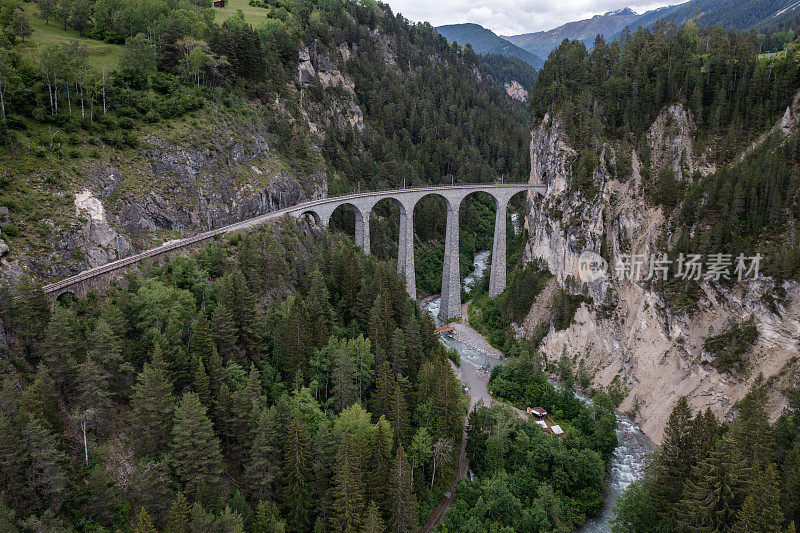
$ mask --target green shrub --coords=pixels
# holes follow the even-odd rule
[[[151,109],[151,110],[147,112],[144,118],[145,122],[150,123],[150,124],[159,122],[161,120],[161,116],[159,114],[155,109]]]
[[[132,119],[139,118],[140,114],[135,108],[128,106],[124,107],[121,107],[116,110],[117,114],[121,117]],[[121,124],[122,119],[118,120]]]
[[[758,330],[752,318],[740,324],[735,323],[722,333],[708,338],[704,341],[704,349],[714,356],[714,366],[722,372],[734,374],[744,374],[747,369],[748,363],[745,353],[756,341],[758,337]]]
[[[128,117],[127,117],[122,116],[118,121],[118,125],[121,129],[126,130],[130,130],[134,127],[134,123],[132,119]]]
[[[166,95],[172,95],[180,86],[180,82],[177,77],[173,76],[173,75],[161,72],[157,72],[151,76],[150,80],[151,86],[155,92]]]
[[[15,224],[11,223],[9,223],[6,227],[2,229],[2,235],[5,236],[12,238],[18,236],[19,232]]]

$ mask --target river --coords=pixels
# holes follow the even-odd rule
[[[621,413],[616,412],[618,446],[615,450],[609,468],[605,506],[600,514],[587,520],[578,531],[588,533],[610,533],[616,499],[629,485],[643,476],[646,460],[653,448],[652,443],[629,417]],[[505,363],[496,352],[492,353],[487,341],[476,331],[468,326],[458,326],[457,334],[467,333],[473,338],[473,342],[466,343],[447,336],[440,336],[441,341],[447,348],[455,350],[459,353],[462,365],[460,376],[464,384],[468,386],[472,406],[478,399],[491,400],[486,390],[490,368]],[[465,279],[465,293],[485,272],[488,265],[489,251],[477,253],[473,265],[473,269]],[[431,313],[438,325],[439,298],[435,298],[425,305],[425,310]],[[583,394],[576,392],[576,396],[586,402],[592,401]],[[475,366],[465,371],[464,364]],[[476,336],[481,342],[474,342]],[[482,343],[487,348],[480,348]]]

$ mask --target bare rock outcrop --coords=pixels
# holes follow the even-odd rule
[[[547,116],[531,134],[531,182],[548,184],[548,193],[542,200],[530,203],[526,219],[530,235],[525,258],[545,263],[563,288],[590,296],[592,302],[580,306],[570,327],[561,331],[550,330],[539,346],[549,361],[556,360],[564,354],[577,363],[581,361],[594,374],[593,386],[603,387],[620,378],[630,392],[620,408],[633,414],[649,437],[659,443],[670,411],[681,396],[687,396],[694,410],[710,408],[721,418],[729,417],[761,372],[770,387],[769,413],[774,420],[787,404],[781,391],[797,382],[800,369],[797,359],[800,347],[800,284],[763,278],[729,286],[713,282],[702,282],[703,297],[691,314],[671,310],[660,293],[646,283],[608,277],[588,284],[576,282],[578,258],[584,250],[604,254],[612,267],[623,254],[649,254],[659,251],[659,240],[669,223],[660,206],[654,206],[644,198],[640,157],[632,151],[629,175],[618,175],[615,163],[619,158],[612,147],[605,144],[592,179],[602,192],[588,199],[573,187],[572,163],[578,155],[565,138],[559,119]],[[693,152],[691,116],[678,104],[664,109],[647,134],[654,168],[665,164],[685,179],[696,169],[704,171]],[[760,335],[747,354],[751,365],[746,375],[736,376],[718,371],[704,349],[704,340],[725,330],[729,324],[752,319]],[[533,308],[522,329],[527,336],[533,334],[544,314]],[[772,294],[784,294],[776,305]],[[537,297],[536,306],[548,305]]]
[[[504,89],[508,96],[521,102],[526,102],[528,98],[528,92],[518,81],[514,80],[513,81],[504,83]]]
[[[339,95],[334,91],[327,91],[324,103],[311,102],[305,98],[306,109],[304,113],[312,132],[317,133],[323,130],[321,125],[335,125],[340,128],[346,124],[358,132],[362,132],[365,126],[363,113],[355,98],[355,84],[350,78],[342,74],[341,70],[325,55],[316,51],[316,47],[304,46],[300,47],[298,69],[298,79],[302,87],[308,89],[318,84],[324,89],[340,89]],[[346,63],[351,53],[347,44],[343,43],[336,49]]]

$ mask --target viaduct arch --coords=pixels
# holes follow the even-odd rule
[[[528,184],[475,184],[437,187],[423,187],[352,194],[309,201],[253,218],[176,241],[82,272],[76,275],[44,286],[44,292],[54,299],[67,292],[82,297],[90,290],[106,285],[124,269],[150,258],[157,260],[188,248],[194,247],[221,234],[248,229],[285,215],[298,219],[306,215],[312,216],[317,224],[327,228],[334,210],[343,205],[351,205],[355,214],[355,242],[366,253],[370,253],[369,218],[372,209],[381,199],[393,199],[400,206],[400,224],[397,271],[405,277],[407,293],[416,300],[413,227],[414,206],[423,198],[430,195],[439,195],[446,201],[447,213],[441,303],[439,317],[442,321],[461,316],[461,295],[459,261],[459,211],[463,199],[475,192],[486,192],[494,198],[496,203],[496,214],[490,274],[490,296],[494,297],[502,293],[506,286],[506,223],[508,202],[516,193],[527,192],[531,201],[537,193],[544,195],[547,186]]]

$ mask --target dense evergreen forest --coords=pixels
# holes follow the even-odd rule
[[[0,486],[5,488],[0,509],[2,529],[89,530],[163,527],[165,531],[316,530],[416,531],[419,521],[437,500],[453,471],[453,452],[461,436],[466,406],[442,346],[432,332],[432,322],[407,296],[393,267],[364,256],[336,235],[306,233],[291,219],[211,244],[194,256],[177,258],[162,266],[150,265],[123,286],[78,302],[68,299],[51,306],[40,289],[27,285],[2,297],[2,312],[11,349],[4,361],[0,393]]]
[[[780,132],[763,139],[743,157],[737,157],[777,122],[800,86],[800,63],[796,50],[766,60],[758,59],[756,33],[727,32],[718,26],[698,29],[691,20],[681,28],[662,22],[651,30],[640,29],[608,44],[599,37],[590,53],[582,43],[566,41],[550,55],[537,79],[531,98],[534,121],[540,120],[547,112],[559,112],[571,140],[581,153],[574,163],[576,171],[575,187],[588,197],[595,197],[599,191],[592,174],[605,144],[618,149],[617,167],[612,170],[622,180],[631,175],[629,151],[635,148],[643,163],[642,170],[648,196],[654,203],[663,205],[668,215],[675,209],[679,216],[665,230],[665,238],[673,252],[696,252],[763,253],[771,258],[764,271],[781,279],[800,277],[800,248],[798,238],[800,175],[797,133],[787,138]],[[704,177],[698,172],[684,180],[668,168],[651,173],[646,132],[663,108],[671,103],[684,103],[695,123],[697,150],[719,170]]]
[[[613,531],[618,532],[692,531],[794,531],[800,517],[800,404],[797,390],[791,391],[789,407],[772,427],[763,408],[768,394],[763,382],[757,382],[753,390],[738,404],[738,416],[730,422],[719,423],[710,411],[693,416],[684,397],[679,401],[669,418],[661,448],[647,470],[645,478],[631,486],[618,503],[618,510]]]

